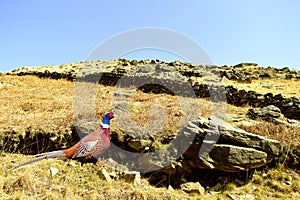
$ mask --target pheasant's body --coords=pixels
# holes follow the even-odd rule
[[[74,159],[82,161],[87,161],[90,159],[94,158],[98,158],[105,150],[109,148],[110,144],[110,133],[109,128],[105,128],[99,127],[98,129],[86,136],[80,141],[72,147],[68,149],[62,151],[66,156],[67,158]]]
[[[65,157],[83,162],[95,162],[100,155],[110,147],[110,131],[109,127],[110,121],[113,117],[113,113],[109,112],[110,113],[106,113],[101,123],[101,126],[91,133],[84,137],[77,143],[73,146],[67,149],[43,153],[34,155],[35,158],[26,162],[19,164],[12,169],[16,169],[25,165],[44,159],[61,157]]]

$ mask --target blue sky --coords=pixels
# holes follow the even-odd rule
[[[1,28],[0,39],[0,71],[8,71],[17,67],[40,65],[53,65],[81,61],[85,60],[93,49],[109,38],[124,31],[146,27],[155,27],[177,31],[189,37],[202,46],[215,64],[220,65],[233,65],[242,62],[255,62],[262,66],[289,67],[300,69],[299,55],[300,51],[300,0],[253,0],[249,1],[233,0],[191,0],[187,1],[171,0],[157,0],[145,1],[131,0],[123,1],[61,0],[42,1],[38,0],[0,0],[0,24]],[[149,58],[157,58],[168,61],[177,57],[162,51],[139,51],[124,56],[130,58],[144,59]]]

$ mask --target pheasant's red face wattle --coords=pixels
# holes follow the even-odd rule
[[[110,119],[114,118],[114,113],[110,112],[111,113],[108,113],[109,120]]]

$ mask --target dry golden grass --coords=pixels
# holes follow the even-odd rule
[[[146,179],[141,179],[141,185],[135,187],[132,182],[131,182],[126,179],[113,179],[111,183],[107,182],[101,171],[104,168],[111,169],[106,162],[100,160],[97,165],[87,164],[82,166],[78,163],[74,162],[76,166],[70,165],[67,162],[60,159],[44,160],[37,163],[31,166],[27,166],[14,171],[7,170],[13,166],[10,160],[20,160],[22,157],[16,154],[9,154],[1,153],[0,162],[2,166],[0,170],[0,198],[3,199],[92,199],[96,200],[101,199],[182,199],[186,199],[190,196],[180,191],[171,191],[161,188],[156,188],[148,184]],[[59,172],[54,175],[51,174],[50,168],[56,168]]]
[[[108,184],[101,174],[101,168],[110,166],[102,160],[96,166],[90,165],[78,166],[74,167],[67,164],[69,163],[59,159],[41,161],[15,171],[6,170],[16,165],[11,160],[19,162],[23,160],[23,155],[5,153],[0,151],[0,162],[2,166],[0,170],[0,199],[128,199],[230,199],[226,194],[238,194],[247,193],[251,194],[257,199],[272,199],[276,198],[287,199],[299,199],[299,174],[285,169],[273,169],[267,172],[257,172],[252,182],[242,187],[237,187],[233,184],[228,184],[223,193],[201,195],[193,194],[189,195],[179,190],[170,191],[165,188],[156,188],[148,184],[147,179],[142,179],[142,185],[138,187],[121,179],[115,179],[112,184]],[[0,103],[1,112],[0,117],[0,134],[5,134],[10,132],[21,133],[28,129],[33,129],[45,133],[51,132],[62,133],[73,124],[73,98],[75,83],[62,80],[41,79],[33,76],[0,76],[0,92],[1,96]],[[166,114],[167,118],[163,132],[167,133],[174,133],[182,117],[188,114],[181,111],[177,97],[164,94],[145,94],[136,90],[130,99],[130,118],[143,127],[151,122],[151,108],[156,105],[161,106]],[[267,122],[263,122],[258,125],[243,128],[253,133],[270,137],[279,140],[287,147],[292,143],[296,147],[300,146],[299,129],[276,125]],[[96,87],[95,94],[95,114],[98,119],[107,111],[113,109],[114,95],[115,88],[91,85],[89,87]],[[207,117],[211,115],[212,103],[207,99],[197,99],[199,115]],[[245,113],[248,107],[240,108],[226,104],[227,113]],[[52,178],[48,167],[55,167],[60,171]],[[111,129],[116,129],[115,121]]]
[[[108,183],[101,172],[102,168],[106,168],[108,172],[111,168],[107,162],[100,160],[96,165],[88,164],[81,166],[78,162],[74,161],[76,166],[70,165],[66,161],[59,159],[44,160],[14,171],[7,170],[15,165],[11,161],[21,161],[24,157],[17,154],[11,154],[1,153],[0,162],[2,166],[0,169],[0,195],[1,199],[113,199],[207,199],[231,199],[226,195],[233,195],[242,196],[246,194],[251,195],[256,199],[299,199],[300,181],[300,176],[293,171],[285,169],[271,169],[266,172],[255,172],[253,179],[250,183],[241,187],[237,187],[234,183],[230,183],[225,186],[224,191],[215,193],[214,192],[203,195],[195,194],[188,194],[176,189],[174,191],[163,188],[156,188],[148,183],[147,179],[142,178],[140,186],[134,186],[133,183],[123,178],[116,178],[112,180],[112,183]],[[52,176],[49,168],[58,168],[58,173]]]
[[[1,98],[0,102],[2,113],[0,116],[0,133],[4,133],[13,131],[19,133],[26,131],[28,129],[37,129],[41,131],[50,133],[53,132],[58,133],[62,132],[73,124],[73,109],[77,112],[79,111],[82,116],[88,118],[94,115],[100,120],[104,113],[112,109],[116,100],[114,96],[115,88],[111,87],[105,87],[101,85],[87,84],[83,86],[79,86],[74,83],[64,80],[43,79],[33,76],[0,76],[0,81],[4,83],[0,88]],[[128,102],[130,106],[130,118],[140,125],[145,126],[151,122],[151,109],[156,106],[162,109],[165,113],[167,119],[165,125],[169,129],[178,125],[182,117],[189,114],[189,108],[185,110],[180,107],[179,101],[183,104],[187,103],[188,99],[172,96],[165,94],[146,94],[134,88],[133,93]],[[210,116],[211,103],[209,100],[199,99],[191,101],[196,104],[192,109],[197,110],[201,116]],[[79,92],[81,96],[88,95],[92,95],[87,103],[85,99],[79,99],[81,104],[85,104],[85,106],[81,105],[74,107],[74,87],[83,87],[82,91]],[[96,93],[89,94],[94,88]],[[96,110],[88,110],[93,107]],[[125,91],[130,89],[123,89]]]
[[[251,126],[242,126],[240,127],[252,133],[264,136],[275,139],[279,141],[283,144],[283,146],[287,147],[291,144],[292,144],[297,147],[300,147],[300,127],[288,127],[284,125],[277,125],[273,123],[269,122],[261,121],[261,123]]]
[[[268,138],[272,138],[277,140],[280,141],[284,148],[284,153],[281,159],[280,158],[280,163],[281,167],[285,167],[293,169],[299,172],[300,144],[300,127],[289,127],[282,125],[276,125],[272,123],[263,121],[259,122],[261,123],[255,125],[249,126],[243,126],[239,127],[241,128],[252,133],[268,137]]]
[[[72,120],[72,90],[71,90],[73,83],[64,80],[58,81],[47,79],[40,79],[36,77],[28,76],[19,77],[9,76],[0,76],[0,82],[4,83],[0,89],[1,98],[0,101],[1,108],[0,123],[0,132],[13,130],[16,132],[24,132],[29,127],[32,129],[37,128],[55,132],[70,126],[71,118]]]
[[[72,107],[75,83],[64,80],[41,79],[33,76],[0,76],[0,92],[1,96],[0,103],[2,113],[0,116],[0,133],[11,132],[9,131],[22,132],[28,128],[42,130],[45,132],[61,132],[72,125],[73,121],[73,107]],[[188,113],[183,113],[178,101],[178,97],[164,94],[145,94],[140,91],[135,90],[130,99],[130,114],[131,120],[133,120],[142,126],[146,125],[151,122],[151,117],[150,112],[152,107],[157,105],[162,108],[168,118],[165,125],[168,129],[176,128],[182,116]],[[298,141],[297,130],[283,126],[280,126],[265,122],[265,123],[250,127],[244,127],[249,131],[258,134],[262,134],[266,136],[275,138],[287,144],[284,140],[291,141]],[[95,95],[95,111],[96,117],[99,119],[106,111],[111,110],[116,99],[113,95],[115,90],[113,87],[105,87],[101,85],[91,85],[96,88]],[[196,107],[200,116],[208,117],[211,115],[212,103],[207,99],[197,99],[197,103]],[[237,107],[230,105],[226,105],[226,113],[245,113],[249,107]],[[179,101],[186,101],[184,98]]]
[[[247,91],[251,91],[249,90],[255,91],[261,94],[272,93],[273,95],[282,94],[282,96],[286,98],[296,96],[294,97],[300,98],[300,81],[296,79],[287,80],[285,79],[276,79],[278,80],[272,79],[258,79],[256,80],[252,80],[251,84],[247,83],[239,83],[235,81],[229,81],[223,84],[226,85],[233,85],[239,89],[243,89]],[[266,87],[262,87],[269,84],[270,88]]]
[[[300,199],[300,178],[299,174],[298,174],[293,171],[286,169],[271,169],[266,172],[262,171],[255,173],[251,182],[241,187],[236,187],[234,183],[228,184],[225,188],[224,194],[232,194],[236,196],[244,196],[245,194],[250,195],[256,199],[262,200],[269,199]]]

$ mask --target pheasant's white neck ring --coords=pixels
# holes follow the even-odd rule
[[[110,125],[108,124],[104,124],[102,121],[100,124],[102,128],[110,128]]]

